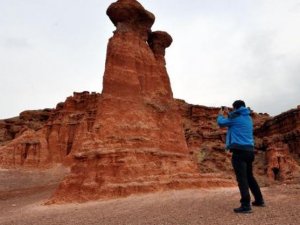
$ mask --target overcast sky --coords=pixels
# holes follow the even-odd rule
[[[141,5],[156,15],[156,20],[152,30],[165,30],[173,37],[173,43],[166,51],[167,68],[175,98],[183,99],[189,103],[210,106],[230,105],[235,99],[244,99],[247,105],[258,112],[266,112],[272,115],[276,115],[300,104],[300,0],[154,0],[140,0]],[[115,28],[106,15],[106,8],[114,1],[104,0],[0,0],[0,119],[16,116],[22,111],[29,109],[54,108],[58,102],[63,101],[75,91],[92,91],[101,92],[107,42]]]

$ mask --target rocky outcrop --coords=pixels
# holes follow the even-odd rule
[[[286,181],[291,180],[296,177],[297,178],[299,178],[299,166],[295,160],[292,156],[289,151],[288,145],[281,142],[277,143],[269,144],[266,154],[267,171],[266,172],[268,177],[275,180],[280,181]]]
[[[261,126],[255,130],[255,134],[258,140],[258,149],[266,152],[267,172],[267,176],[275,180],[287,181],[296,178],[300,180],[300,112],[300,108],[299,106],[295,109],[290,110],[279,115],[269,119]]]
[[[20,166],[24,167],[35,168],[51,167],[54,164],[63,162],[67,164],[72,161],[72,157],[70,155],[71,151],[76,151],[81,145],[81,139],[88,134],[94,122],[97,108],[97,103],[102,95],[94,93],[84,92],[82,93],[75,93],[63,103],[59,103],[55,109],[50,110],[34,111],[35,112],[28,111],[21,113],[19,118],[14,119],[17,121],[25,121],[22,126],[22,130],[16,135],[14,139],[8,142],[4,145],[0,147],[0,164],[2,168],[15,168]]]
[[[43,127],[49,118],[53,110],[51,109],[45,109],[43,110],[30,110],[22,112],[18,117],[8,119],[0,120],[0,146],[5,145],[5,144],[21,135],[25,131],[29,129],[37,131]]]
[[[150,31],[155,19],[153,14],[144,9],[142,5],[134,0],[119,0],[108,7],[107,14],[116,28],[108,43],[102,93],[76,92],[64,102],[57,104],[56,109],[22,112],[18,118],[0,121],[0,168],[46,168],[61,163],[71,168],[71,172],[60,185],[48,203],[74,202],[105,198],[125,196],[129,194],[181,188],[232,186],[234,179],[230,163],[230,156],[224,152],[224,145],[226,130],[218,127],[216,123],[218,108],[190,105],[181,100],[174,100],[166,67],[165,50],[172,44],[172,37],[164,31]],[[272,119],[266,114],[252,113],[257,139],[257,150],[259,169],[255,172],[261,175],[267,174],[272,179],[294,178],[298,167],[292,154],[299,154],[299,108]]]
[[[60,186],[49,203],[80,201],[102,198],[124,196],[135,193],[192,187],[211,186],[229,186],[233,184],[232,180],[225,179],[220,176],[199,175],[196,165],[189,155],[182,125],[182,119],[172,95],[171,87],[165,65],[165,50],[172,42],[171,36],[165,32],[151,32],[151,27],[154,21],[154,15],[146,10],[136,0],[119,0],[108,7],[107,14],[116,27],[113,37],[109,39],[101,99],[98,103],[96,118],[91,133],[82,140],[81,148],[74,152],[74,162],[70,174]]]
[[[272,142],[282,142],[287,143],[291,153],[294,153],[300,156],[300,151],[299,146],[300,142],[300,138],[299,134],[300,130],[300,105],[296,109],[292,109],[266,121],[262,126],[255,130],[255,135],[260,138],[267,138],[270,140],[272,137]],[[265,142],[264,148],[268,147]]]
[[[172,41],[172,37],[165,32],[150,32],[155,19],[154,15],[143,8],[137,1],[129,0],[118,1],[110,5],[107,11],[107,14],[116,27],[114,35],[108,42],[105,70],[103,84],[103,95],[112,95],[124,98],[135,97],[142,97],[159,98],[159,97],[171,99],[172,93],[168,76],[166,71],[164,58],[165,48],[169,47]]]

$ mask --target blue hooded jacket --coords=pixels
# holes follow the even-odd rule
[[[220,127],[228,127],[226,138],[226,149],[234,149],[249,150],[253,150],[254,145],[253,132],[253,124],[252,119],[250,116],[250,111],[248,108],[244,107],[240,107],[240,108],[230,113],[229,114],[227,119],[223,115],[219,115],[217,118],[217,122]]]

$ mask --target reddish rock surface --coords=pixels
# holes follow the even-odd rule
[[[51,109],[46,109],[42,110],[30,110],[22,112],[18,117],[8,119],[0,120],[0,146],[5,145],[5,144],[21,135],[25,130],[30,129],[37,131],[35,130],[41,129],[46,122],[49,118],[53,110]]]
[[[255,130],[255,134],[257,138],[258,146],[257,144],[258,149],[266,152],[267,174],[270,178],[277,180],[286,181],[291,180],[295,177],[300,180],[300,138],[300,108],[299,106],[295,109],[290,110],[272,118],[268,119],[264,124]]]
[[[227,180],[220,177],[207,175],[203,176],[199,175],[196,165],[189,156],[181,119],[176,103],[173,98],[169,80],[165,65],[165,48],[171,44],[173,38],[165,32],[151,32],[151,27],[154,21],[154,16],[143,8],[138,2],[133,1],[118,1],[109,6],[107,13],[116,28],[113,36],[108,43],[102,95],[98,105],[96,118],[91,132],[83,139],[80,151],[74,151],[74,164],[71,169],[71,173],[60,186],[49,203],[81,201],[110,197],[126,196],[133,193],[150,192],[161,190],[188,188],[192,187],[229,186],[233,184],[232,180]]]
[[[60,163],[71,167],[71,171],[54,194],[49,203],[75,202],[103,198],[126,196],[133,193],[150,192],[161,190],[203,187],[232,186],[235,180],[231,167],[230,156],[224,152],[224,145],[226,130],[218,127],[216,123],[218,108],[190,105],[181,100],[174,100],[165,64],[165,49],[171,45],[172,39],[168,33],[161,31],[152,32],[151,28],[155,19],[154,15],[146,10],[136,0],[119,0],[108,7],[107,14],[116,27],[113,35],[108,44],[102,94],[85,92],[75,93],[64,102],[58,104],[56,108],[36,111],[24,111],[19,117],[0,121],[0,168],[21,168],[42,169],[52,167]],[[299,164],[299,108],[272,118],[265,114],[252,113],[257,141],[255,174],[274,180],[284,181],[298,178]]]
[[[21,166],[23,167],[34,168],[52,167],[55,163],[66,163],[70,162],[72,157],[69,155],[72,150],[75,151],[81,146],[81,139],[88,133],[92,126],[95,119],[97,104],[100,98],[100,94],[85,92],[81,93],[75,93],[64,102],[57,105],[56,109],[50,110],[50,109],[39,111],[27,111],[20,114],[19,118],[12,119],[3,121],[5,129],[1,129],[1,133],[9,134],[11,127],[21,126],[21,130],[14,134],[15,138],[10,141],[7,140],[8,135],[4,136],[4,140],[1,144],[0,149],[0,164],[2,168],[15,168]]]

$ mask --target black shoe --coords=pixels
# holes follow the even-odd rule
[[[235,208],[234,211],[236,213],[252,213],[252,210],[250,206],[240,206],[239,208]]]
[[[265,207],[265,205],[264,201],[260,202],[254,201],[252,202],[252,206],[263,207]]]

